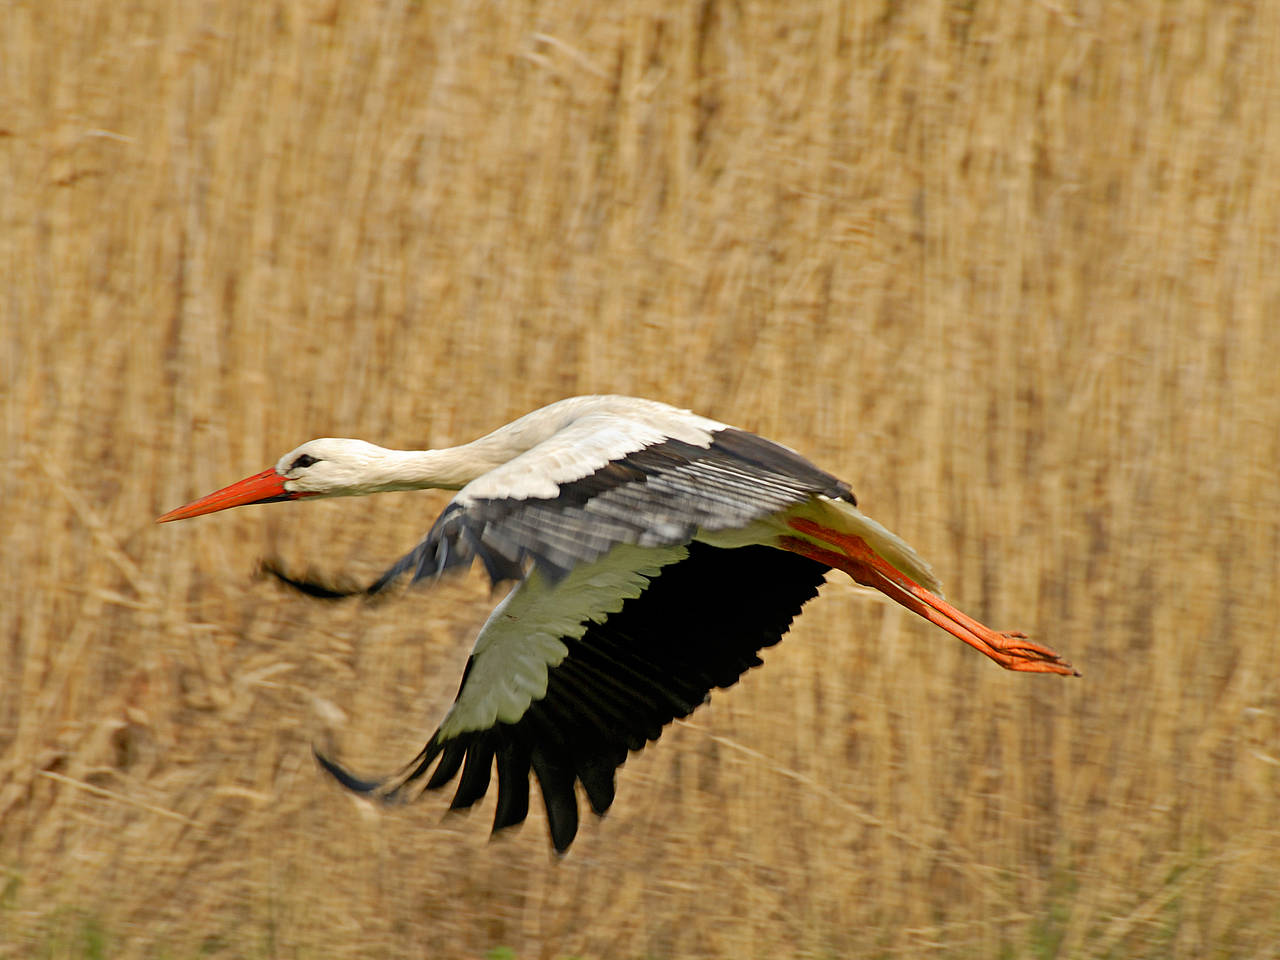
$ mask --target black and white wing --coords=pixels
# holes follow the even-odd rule
[[[442,513],[424,540],[369,588],[375,593],[408,572],[415,582],[481,560],[493,582],[522,578],[532,564],[554,581],[577,565],[597,560],[618,543],[652,547],[685,544],[698,533],[737,529],[818,495],[855,502],[848,486],[791,450],[750,433],[690,415],[687,423],[673,418],[666,431],[649,422],[611,414],[587,415],[464,487]]]
[[[815,595],[828,567],[802,556],[758,544],[728,550],[697,541],[659,548],[619,545],[598,561],[577,565],[556,581],[535,570],[496,608],[479,635],[453,706],[418,757],[400,774],[386,780],[362,780],[322,755],[321,762],[345,787],[392,800],[459,781],[450,808],[468,808],[486,794],[495,765],[498,782],[493,831],[523,822],[528,812],[530,772],[538,779],[555,849],[566,851],[579,828],[576,783],[580,782],[592,810],[602,816],[614,799],[616,770],[631,752],[658,738],[666,723],[691,713],[715,687],[729,687],[748,669],[761,663],[757,651],[780,641],[804,603]]]
[[[657,738],[666,724],[693,711],[714,687],[726,687],[759,661],[758,650],[777,642],[824,578],[825,565],[761,543],[731,548],[696,538],[745,528],[816,496],[853,500],[848,487],[787,448],[734,428],[650,401],[581,397],[492,434],[505,443],[525,429],[542,431],[461,489],[422,542],[368,590],[374,594],[406,573],[416,581],[481,561],[493,581],[520,581],[482,628],[453,706],[414,763],[390,780],[362,780],[322,756],[322,763],[348,788],[393,799],[458,781],[452,807],[468,808],[485,794],[496,766],[498,785],[494,830],[519,823],[527,817],[530,773],[539,781],[555,848],[566,850],[578,827],[577,782],[598,815],[613,802],[615,770],[630,752]]]

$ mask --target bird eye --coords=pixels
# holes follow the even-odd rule
[[[302,454],[297,457],[290,466],[290,471],[307,468],[317,462],[317,458],[313,457],[308,454]]]

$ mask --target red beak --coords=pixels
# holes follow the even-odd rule
[[[165,522],[193,517],[237,506],[297,499],[303,494],[286,491],[284,487],[284,478],[273,469],[267,469],[260,473],[235,483],[160,516],[156,522]]]

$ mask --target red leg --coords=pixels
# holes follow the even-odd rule
[[[797,537],[783,537],[779,543],[782,547],[846,572],[857,582],[876,589],[913,612],[941,627],[1007,669],[1028,672],[1039,672],[1079,676],[1077,672],[1054,651],[1029,641],[1022,632],[998,632],[969,617],[889,564],[860,537],[827,528],[809,520],[797,518],[789,521],[790,526],[800,532],[838,547],[840,552],[830,551]]]

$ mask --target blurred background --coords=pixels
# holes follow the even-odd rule
[[[9,4],[0,15],[0,390],[3,395],[0,554],[0,957],[587,957],[1280,957],[1280,6],[1246,2],[574,2],[46,2]],[[644,395],[691,408],[794,446],[851,483],[863,507],[928,556],[955,603],[998,629],[1023,628],[1083,670],[1079,681],[1005,673],[937,629],[843,581],[831,583],[759,669],[625,764],[609,817],[589,820],[566,858],[552,855],[539,804],[523,829],[489,840],[493,795],[471,815],[445,815],[446,795],[383,811],[347,796],[316,769],[310,744],[327,743],[361,771],[391,770],[414,755],[445,709],[491,596],[479,573],[378,606],[316,604],[252,577],[262,555],[326,575],[374,576],[421,537],[448,494],[422,493],[248,509],[157,528],[155,515],[265,467],[302,440],[331,434],[414,448],[463,442],[558,397],[595,391]]]

